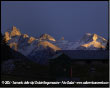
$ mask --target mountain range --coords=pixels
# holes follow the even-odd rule
[[[19,29],[14,26],[13,26],[11,30],[9,30],[6,32],[5,33],[4,38],[6,42],[9,46],[11,48],[18,52],[19,52],[25,56],[36,62],[43,64],[48,63],[48,58],[49,58],[55,55],[57,50],[104,50],[106,49],[107,41],[106,39],[94,33],[95,34],[87,33],[78,41],[76,42],[71,42],[67,40],[66,41],[63,37],[63,39],[57,40],[50,35],[48,34],[43,34],[38,38],[32,37],[34,36],[30,36],[27,34],[22,34],[19,30]]]

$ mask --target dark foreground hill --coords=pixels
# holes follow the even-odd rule
[[[46,64],[45,66],[43,65],[37,64],[34,62],[30,60],[25,56],[16,51],[15,51],[8,46],[4,41],[3,37],[1,35],[1,62],[2,60],[1,67],[1,80],[4,81],[2,80],[6,81],[6,80],[10,81],[14,81],[29,80],[45,80],[47,79],[48,81],[48,67]]]

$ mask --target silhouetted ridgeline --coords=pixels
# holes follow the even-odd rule
[[[26,57],[20,53],[10,48],[5,41],[2,35],[1,36],[1,60],[3,61],[11,59],[27,59],[27,57]]]

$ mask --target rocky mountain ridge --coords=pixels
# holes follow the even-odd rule
[[[63,39],[59,40],[57,40],[48,34],[43,34],[38,38],[32,37],[34,36],[30,36],[27,34],[22,34],[14,25],[10,31],[9,29],[6,33],[5,31],[5,35],[4,37],[7,43],[10,47],[11,48],[15,50],[16,51],[17,51],[30,58],[32,58],[37,61],[38,61],[38,58],[42,58],[47,57],[47,58],[53,55],[55,55],[55,52],[58,50],[100,50],[100,49],[104,50],[106,49],[107,41],[106,39],[94,33],[95,34],[87,33],[78,41],[76,42],[70,42],[66,40],[65,41],[63,36]]]

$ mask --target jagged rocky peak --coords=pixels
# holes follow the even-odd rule
[[[90,33],[86,33],[82,38],[80,41],[81,43],[84,42],[92,41],[92,34]]]
[[[93,35],[92,33],[92,40],[95,41],[103,43],[107,43],[107,40],[105,38],[94,33]]]
[[[10,34],[11,38],[13,36],[20,36],[21,34],[19,30],[20,29],[18,29],[14,26],[13,25],[12,30]]]
[[[94,33],[95,34],[90,34],[89,36],[91,37],[87,37],[87,33],[85,38],[85,36],[84,35],[85,39],[84,37],[83,40],[85,43],[80,46],[83,47],[88,48],[88,49],[92,47],[95,48],[100,48],[105,49],[105,46],[107,42],[106,43],[106,39],[102,38],[104,37],[98,36],[98,35]]]
[[[10,42],[9,47],[14,49],[16,52],[18,49],[18,44],[14,42],[12,43],[11,44]]]
[[[97,34],[93,34],[93,41],[96,41],[98,39],[98,35]]]
[[[45,40],[56,41],[53,37],[47,34],[43,34],[40,36],[40,40]]]
[[[33,37],[30,37],[28,41],[28,43],[31,43],[35,40],[37,39]]]
[[[10,41],[10,36],[9,32],[5,32],[5,36],[4,37],[6,42],[8,42],[9,39]]]
[[[28,38],[29,36],[27,34],[23,34],[23,38]]]
[[[83,44],[82,46],[87,48],[92,46],[96,48],[104,48],[105,50],[105,46],[101,44],[102,43],[95,41],[93,41],[87,44]]]
[[[93,41],[98,41],[102,43],[102,42],[106,42],[107,40],[104,38],[94,33],[93,34],[87,33],[86,33],[80,41],[82,44],[82,42],[85,43]]]
[[[19,30],[20,29],[17,29],[14,25],[11,30],[9,28],[6,33],[5,31],[5,36],[4,37],[7,43],[8,41],[9,40],[11,39],[11,37],[16,36],[21,36],[21,34]]]

